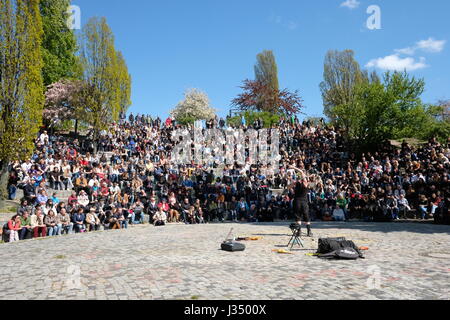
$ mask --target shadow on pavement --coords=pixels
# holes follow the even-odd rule
[[[435,224],[431,221],[401,221],[397,222],[387,222],[383,223],[379,222],[312,222],[313,233],[316,230],[338,229],[347,230],[355,230],[371,232],[381,232],[385,233],[398,232],[410,232],[424,234],[450,234],[450,226],[446,225],[441,225]],[[283,222],[255,223],[250,223],[251,225],[260,226],[286,226],[286,234],[254,234],[260,236],[286,236],[289,232],[290,234],[289,225],[293,222],[289,221]]]

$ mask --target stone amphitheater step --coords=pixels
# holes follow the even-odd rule
[[[50,188],[47,188],[47,192],[48,196],[52,196],[55,191],[57,196],[60,200],[61,201],[67,201],[73,191],[71,190],[54,190]],[[23,190],[19,189],[18,189],[16,193],[16,199],[20,200],[21,199],[23,198],[24,194],[23,195]]]

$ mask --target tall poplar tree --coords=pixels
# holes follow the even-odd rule
[[[319,85],[322,93],[324,108],[324,114],[334,122],[336,119],[333,109],[339,106],[353,103],[355,96],[355,87],[369,79],[368,78],[367,73],[361,71],[360,66],[354,57],[354,53],[352,50],[336,51],[330,50],[325,57],[324,70],[324,81]]]
[[[278,69],[275,58],[273,52],[269,50],[266,50],[261,53],[257,55],[257,62],[255,66],[255,74],[256,80],[261,82],[268,86],[275,91],[279,91]]]
[[[39,0],[0,0],[0,199],[4,199],[6,195],[6,186],[8,175],[8,166],[11,161],[28,159],[32,154],[34,147],[34,142],[41,124],[44,101],[42,70],[43,65],[41,51],[41,45],[43,32],[41,16],[39,10]]]
[[[42,19],[44,34],[42,44],[42,53],[44,64],[42,72],[45,87],[63,79],[74,79],[79,77],[81,72],[79,62],[76,55],[77,49],[77,44],[75,34],[67,25],[68,17],[69,19],[68,9],[70,5],[70,0],[40,0],[39,6]]]
[[[83,78],[85,85],[82,93],[86,100],[85,104],[85,109],[80,110],[82,119],[93,127],[95,145],[97,143],[100,131],[108,128],[111,123],[118,120],[121,109],[121,104],[120,81],[118,78],[118,70],[119,62],[114,44],[114,36],[104,17],[100,18],[94,17],[83,27],[83,32],[80,45],[81,55],[81,60],[83,68]]]
[[[119,89],[120,111],[122,112],[126,112],[131,104],[131,83],[132,85],[131,75],[129,74],[127,65],[123,54],[119,51],[116,56],[117,60],[117,71],[118,75],[117,77]]]

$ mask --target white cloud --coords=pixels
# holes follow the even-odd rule
[[[400,49],[396,49],[395,52],[399,54],[410,55],[414,55],[414,54],[416,50],[416,49],[411,47],[407,47],[407,48]]]
[[[296,22],[290,21],[289,21],[287,25],[287,26],[290,30],[294,30],[297,29],[298,25]]]
[[[436,40],[432,38],[431,38],[417,42],[417,48],[423,50],[427,52],[437,53],[442,52],[446,43],[446,40]]]
[[[346,7],[352,10],[352,9],[356,9],[358,6],[359,8],[360,2],[356,0],[346,0],[345,2],[341,3],[340,7]]]
[[[383,70],[394,71],[413,71],[425,68],[427,67],[425,58],[421,57],[418,62],[413,57],[402,58],[397,54],[371,60],[366,66],[368,68],[378,68]]]
[[[278,24],[279,24],[283,21],[282,20],[281,16],[275,16],[274,18],[273,16],[273,21]]]
[[[270,22],[280,25],[290,30],[296,30],[298,27],[298,23],[297,23],[294,21],[289,20],[285,21],[283,17],[279,16],[271,16],[269,20],[270,20]]]
[[[399,54],[412,55],[414,55],[417,50],[421,50],[427,52],[434,53],[438,53],[444,50],[445,44],[446,44],[446,40],[436,40],[433,38],[428,38],[430,39],[418,41],[414,47],[409,47],[401,49],[396,49],[395,52]]]

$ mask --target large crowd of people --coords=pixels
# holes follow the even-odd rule
[[[352,219],[362,219],[366,221],[393,221],[414,215],[419,219],[448,219],[450,204],[450,142],[444,145],[432,140],[417,149],[404,142],[399,149],[387,142],[378,152],[356,155],[351,153],[341,131],[323,123],[300,122],[297,118],[283,119],[275,126],[280,136],[280,170],[272,175],[265,174],[256,163],[226,165],[219,176],[213,168],[196,164],[174,165],[171,161],[171,152],[173,148],[172,131],[180,127],[172,118],[163,121],[159,118],[132,114],[101,133],[97,144],[89,137],[78,138],[41,131],[36,141],[35,153],[28,161],[11,163],[8,187],[10,200],[16,198],[17,189],[23,190],[23,197],[17,212],[3,228],[8,234],[8,242],[35,237],[55,236],[65,233],[127,228],[131,224],[149,223],[160,226],[170,223],[196,224],[227,221],[242,222],[267,222],[294,219],[292,183],[297,180],[298,168],[307,174],[309,181],[309,205],[313,219],[328,221],[344,221]],[[218,118],[206,123],[207,128],[226,128],[226,121]],[[261,119],[251,124],[242,125],[243,129],[262,129]],[[65,202],[58,198],[59,190],[69,190],[71,194]]]

